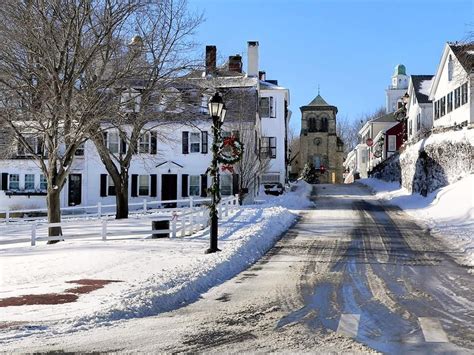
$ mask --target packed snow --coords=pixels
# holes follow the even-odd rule
[[[426,197],[416,194],[411,194],[405,189],[400,187],[398,183],[392,182],[387,182],[372,178],[358,180],[373,189],[377,197],[381,199],[388,200],[392,204],[397,205],[410,215],[416,218],[427,225],[433,234],[446,240],[448,245],[452,246],[462,251],[462,255],[458,261],[466,265],[474,266],[474,174],[470,174],[459,181],[434,191]]]
[[[204,254],[209,244],[209,229],[204,230],[188,237],[151,239],[133,237],[116,240],[68,240],[52,245],[47,245],[43,242],[31,247],[25,243],[0,246],[0,299],[34,294],[61,293],[72,286],[66,282],[79,279],[120,280],[87,294],[81,294],[76,302],[53,305],[33,305],[1,307],[1,322],[7,325],[0,335],[0,343],[35,334],[54,334],[65,333],[107,325],[116,320],[154,315],[180,307],[196,300],[206,291],[239,273],[264,255],[295,221],[298,213],[295,209],[303,209],[311,205],[308,199],[312,187],[302,181],[292,186],[291,191],[277,197],[263,196],[261,204],[242,206],[237,212],[222,220],[219,228],[219,248],[223,251],[212,254]],[[131,218],[121,225],[122,230],[133,230],[139,220]],[[22,324],[26,326],[9,327],[8,324]]]
[[[429,96],[432,83],[432,79],[430,80],[424,80],[420,82],[420,85],[419,92],[424,95]]]

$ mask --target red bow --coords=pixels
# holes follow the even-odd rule
[[[235,173],[234,172],[233,166],[229,164],[225,164],[224,166],[223,164],[221,168],[222,172],[223,172],[227,170],[231,173]]]

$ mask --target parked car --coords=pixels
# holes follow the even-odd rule
[[[284,186],[280,183],[267,183],[269,184],[264,184],[264,188],[265,194],[277,196],[283,194],[284,190],[285,190]]]

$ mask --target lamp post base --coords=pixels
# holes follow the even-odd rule
[[[216,248],[208,248],[205,252],[205,254],[209,254],[221,251],[220,249]]]

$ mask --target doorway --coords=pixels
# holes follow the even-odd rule
[[[164,174],[160,176],[162,176],[161,187],[161,198],[163,201],[170,200],[176,200],[177,198],[177,175],[175,174]],[[174,208],[178,205],[175,203],[167,203],[162,205],[166,208]]]
[[[68,189],[68,204],[69,206],[73,206],[80,205],[82,201],[81,202],[82,196],[82,175],[80,174],[69,174]]]

